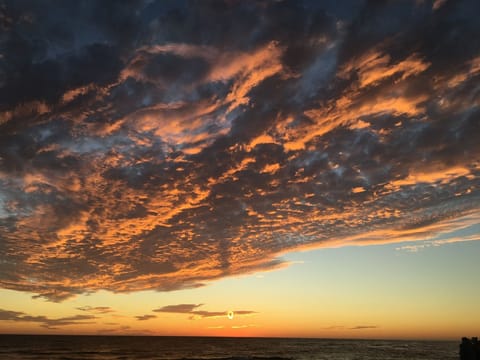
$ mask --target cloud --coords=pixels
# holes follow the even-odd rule
[[[55,10],[35,3],[13,2],[1,7],[0,111],[0,287],[34,294],[56,302],[79,294],[105,290],[119,293],[146,290],[168,291],[203,286],[216,279],[278,269],[289,265],[281,256],[286,252],[309,248],[440,240],[457,239],[454,230],[471,228],[480,215],[479,196],[480,165],[478,80],[480,75],[480,25],[473,14],[480,12],[478,0],[419,2],[415,0],[398,2],[330,2],[286,1],[246,4],[239,2],[197,2],[59,3]],[[218,315],[194,307],[184,312],[199,317]]]
[[[83,311],[95,313],[104,314],[114,312],[114,310],[109,307],[103,306],[92,307],[90,306],[85,306],[81,307],[77,307],[76,309]]]
[[[339,325],[331,325],[333,326],[324,327],[321,329],[328,330],[340,330],[345,328],[345,326]]]
[[[435,237],[430,240],[401,246],[396,248],[396,250],[416,253],[418,251],[433,247],[437,247],[445,245],[450,244],[461,242],[474,241],[480,241],[479,227],[478,223],[471,225],[466,221],[465,222],[466,224],[455,231],[451,233],[445,232]],[[477,221],[478,219],[474,218],[469,220]]]
[[[123,333],[127,333],[129,334],[133,332],[134,333],[149,333],[152,331],[145,330],[139,331],[135,331],[131,330],[131,327],[127,325],[121,325],[123,326],[118,326],[114,328],[110,328],[97,330],[97,333],[100,334],[104,334],[115,333],[119,332],[125,334]]]
[[[353,330],[358,330],[373,329],[378,328],[378,326],[372,325],[357,325],[359,326],[355,326],[348,329]]]
[[[241,329],[254,327],[258,327],[258,325],[254,324],[245,324],[243,325],[233,325],[232,324],[231,329]]]
[[[68,317],[54,318],[49,318],[45,316],[34,316],[19,312],[0,309],[0,320],[5,321],[22,322],[39,323],[43,327],[50,329],[55,329],[59,327],[73,325],[94,324],[96,321],[90,321],[98,319],[98,317],[91,315],[76,315]]]
[[[374,329],[379,328],[378,326],[374,325],[360,325],[349,327],[348,327],[341,325],[334,325],[326,327],[325,327],[322,329],[327,330],[346,330],[344,329],[351,330],[361,330]]]
[[[176,313],[185,314],[189,314],[192,316],[188,317],[192,320],[204,318],[210,318],[227,317],[228,311],[216,311],[194,310],[202,306],[205,304],[179,304],[177,305],[169,305],[153,310],[155,312]],[[234,316],[246,316],[256,314],[256,311],[244,310],[233,310]]]
[[[156,309],[152,310],[155,312],[179,313],[191,313],[195,309],[203,305],[204,304],[179,304],[175,305],[169,305]]]
[[[155,315],[148,314],[146,315],[136,316],[136,319],[140,321],[144,321],[152,319],[158,317]]]

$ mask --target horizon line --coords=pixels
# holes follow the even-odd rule
[[[59,336],[82,337],[141,337],[190,338],[217,338],[234,339],[238,338],[245,339],[294,339],[317,340],[349,341],[433,341],[444,342],[461,340],[463,338],[470,338],[473,336],[460,336],[457,338],[392,338],[388,337],[382,338],[353,338],[331,337],[314,337],[302,336],[298,337],[292,336],[232,336],[210,335],[163,335],[141,334],[75,334],[61,333],[57,334],[31,333],[0,333],[0,336]]]

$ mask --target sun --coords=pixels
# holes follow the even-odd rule
[[[232,320],[234,317],[234,312],[232,311],[228,311],[227,315],[228,319]]]

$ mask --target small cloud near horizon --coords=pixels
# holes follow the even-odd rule
[[[135,316],[138,321],[144,321],[156,318],[157,316],[155,315],[147,314],[145,315]]]
[[[98,317],[91,315],[77,315],[65,317],[57,318],[50,318],[42,315],[38,316],[30,315],[23,312],[12,311],[0,309],[0,321],[27,322],[40,324],[40,326],[49,329],[56,329],[63,326],[76,325],[93,324],[97,322],[91,320],[99,319]]]
[[[101,314],[105,314],[115,312],[111,307],[103,306],[98,306],[94,307],[90,306],[81,306],[83,307],[78,307],[75,309],[82,311],[96,313]]]
[[[151,310],[155,312],[170,313],[190,314],[189,319],[193,320],[203,318],[226,317],[228,314],[228,310],[222,311],[216,311],[194,310],[202,306],[205,304],[178,304],[176,305],[169,305],[159,308]],[[258,312],[247,310],[237,310],[233,312],[235,316],[246,316],[255,314]]]
[[[379,327],[375,325],[357,325],[359,326],[350,327],[349,330],[358,330],[371,329],[375,329]]]

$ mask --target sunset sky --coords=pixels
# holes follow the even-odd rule
[[[394,1],[92,1],[0,1],[0,333],[59,334],[112,334],[447,339],[480,335],[480,2],[476,0]]]

